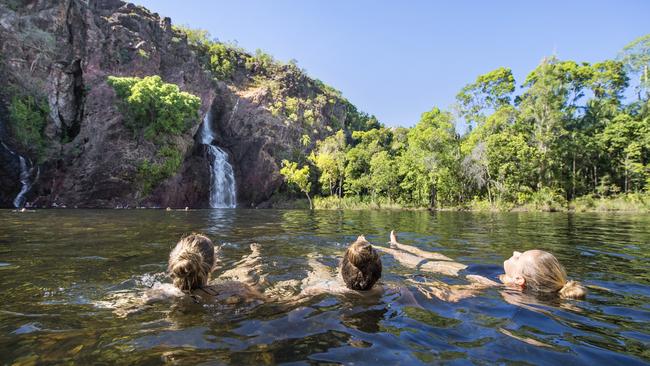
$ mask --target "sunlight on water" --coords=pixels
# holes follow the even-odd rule
[[[502,214],[408,211],[354,211],[230,210],[166,211],[150,210],[43,210],[24,214],[6,210],[0,211],[0,291],[0,363],[159,363],[164,362],[234,364],[319,363],[392,364],[469,363],[592,364],[643,364],[649,362],[650,325],[650,218],[646,215],[509,213]],[[175,291],[165,274],[167,256],[178,238],[190,232],[205,232],[219,246],[220,260],[216,275],[229,268],[249,251],[250,242],[260,243],[266,286],[305,278],[307,257],[317,254],[325,264],[335,266],[347,244],[363,233],[374,244],[385,245],[391,228],[401,233],[400,241],[443,254],[468,265],[466,272],[494,278],[501,273],[502,262],[515,250],[538,248],[553,252],[567,268],[568,275],[590,287],[585,301],[532,298],[493,288],[453,304],[427,298],[408,286],[404,279],[425,276],[450,283],[461,283],[462,279],[416,273],[385,256],[382,283],[388,290],[378,298],[319,296],[295,306],[257,303],[241,306],[197,303]],[[158,295],[160,300],[144,306],[136,301],[145,293]],[[129,311],[115,312],[117,303]]]

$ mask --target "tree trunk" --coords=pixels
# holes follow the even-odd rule
[[[491,191],[490,187],[491,177],[489,171],[489,169],[486,169],[487,182],[486,187],[487,187],[488,199],[491,206],[493,203]]]
[[[625,158],[625,193],[627,193],[627,179],[628,181],[627,174],[628,176],[627,169],[628,163],[627,156]]]
[[[491,191],[490,186],[490,182],[488,181],[487,185],[488,199],[491,206],[493,204],[492,199]]]
[[[573,154],[572,179],[572,195],[571,199],[575,199],[575,189],[576,181],[575,177],[576,171],[576,164],[575,153]]]
[[[313,209],[312,201],[308,192],[306,192],[306,195],[308,199],[309,203],[310,210],[314,210]]]
[[[434,187],[433,185],[430,197],[430,207],[428,207],[432,210],[436,208],[436,199],[437,193],[435,185]]]

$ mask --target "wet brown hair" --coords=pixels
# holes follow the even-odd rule
[[[365,238],[364,236],[359,236],[355,242],[350,245],[346,251],[341,264],[341,275],[347,287],[351,289],[363,291],[371,289],[374,284],[378,281],[381,276],[382,270],[382,264],[379,256],[377,252]]]
[[[168,265],[168,271],[174,285],[182,291],[188,292],[206,285],[215,263],[215,255],[214,246],[211,240],[206,236],[199,234],[191,234],[191,235],[181,238],[174,248],[170,253]]]

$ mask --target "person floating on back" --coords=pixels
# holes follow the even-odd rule
[[[365,291],[371,289],[374,284],[380,279],[382,272],[382,265],[381,260],[377,252],[370,243],[366,240],[364,236],[359,236],[355,242],[351,245],[347,249],[341,263],[341,274],[346,286],[350,289],[360,291]]]
[[[382,291],[381,286],[375,286],[382,274],[382,265],[381,260],[375,248],[361,235],[347,249],[341,261],[336,278],[332,273],[331,269],[318,261],[314,258],[309,258],[308,263],[311,269],[307,277],[302,282],[302,293],[298,296],[313,296],[324,293],[331,294],[368,294]]]
[[[553,254],[540,250],[529,250],[522,253],[514,251],[512,257],[504,262],[504,274],[500,276],[500,280],[505,284],[519,289],[541,293],[551,294],[555,294],[562,298],[584,298],[586,295],[586,289],[579,283],[572,280],[568,280],[565,268],[559,262]]]
[[[512,257],[504,262],[504,274],[499,277],[502,284],[509,288],[523,292],[557,295],[562,298],[584,298],[587,290],[582,285],[575,281],[568,280],[565,269],[553,254],[540,250],[530,250],[522,253],[515,251]],[[471,283],[464,285],[450,285],[438,280],[419,281],[409,280],[424,294],[430,298],[435,297],[445,301],[455,302],[461,299],[474,296],[482,289],[502,285],[496,282],[479,275],[467,275],[466,277]],[[398,243],[395,233],[391,231],[390,240],[392,249],[381,248],[379,249],[392,255],[402,264],[411,268],[419,268],[411,265],[418,260],[431,258],[436,259],[443,259],[441,254],[427,252],[414,247]],[[455,262],[436,261],[436,271],[429,271],[453,276],[457,276],[459,271],[467,267]],[[412,256],[418,259],[413,261]]]
[[[217,299],[232,303],[257,299],[263,299],[261,293],[253,287],[252,278],[246,275],[255,269],[259,255],[259,246],[255,244],[251,245],[252,254],[240,262],[241,266],[229,271],[235,274],[242,274],[247,276],[237,276],[237,281],[229,280],[208,284],[210,277],[215,265],[215,249],[211,240],[202,234],[192,234],[181,239],[170,253],[168,265],[168,272],[175,287],[185,293],[200,297],[204,300]]]

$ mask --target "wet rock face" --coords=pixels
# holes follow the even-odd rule
[[[133,207],[137,206],[174,207],[207,207],[210,187],[210,171],[206,150],[196,135],[203,117],[212,107],[212,122],[216,144],[228,152],[235,172],[238,207],[255,207],[269,199],[284,183],[278,168],[282,159],[295,160],[296,155],[306,152],[300,138],[307,133],[313,142],[334,132],[332,121],[345,121],[347,107],[339,101],[327,104],[318,114],[327,117],[317,124],[288,123],[285,117],[271,115],[267,106],[275,101],[269,90],[252,85],[248,71],[236,75],[227,85],[206,72],[184,36],[174,31],[169,18],[161,18],[145,9],[119,0],[21,0],[0,3],[0,80],[11,88],[0,88],[0,111],[5,110],[14,94],[29,95],[49,106],[45,132],[47,146],[44,156],[39,157],[33,146],[22,146],[14,140],[10,127],[0,138],[9,148],[34,161],[39,160],[39,177],[27,195],[27,201],[38,206],[64,205],[68,207]],[[152,142],[138,139],[126,128],[114,91],[106,82],[109,75],[141,77],[158,74],[165,82],[177,84],[183,90],[199,96],[202,101],[201,113],[188,132],[175,138],[175,146],[183,152],[184,160],[178,172],[144,196],[138,180],[138,168],[143,160],[155,161],[157,148]],[[274,98],[281,101],[288,97],[315,98],[315,83],[303,74],[285,66],[277,75],[265,75],[282,85],[286,93]],[[18,161],[0,147],[0,207],[11,207],[11,201],[20,189]],[[8,124],[6,116],[0,122]]]
[[[13,207],[13,200],[20,190],[20,181],[19,183],[20,174],[19,159],[1,144],[0,145],[0,168],[0,185],[3,189],[0,190],[0,207]]]
[[[115,0],[99,0],[87,2],[77,0],[29,0],[16,7],[0,4],[0,67],[8,82],[17,90],[48,102],[49,112],[46,131],[49,146],[39,179],[28,196],[28,201],[41,206],[60,204],[68,206],[93,207],[135,206],[144,199],[136,182],[138,164],[144,159],[154,159],[156,150],[152,143],[137,141],[125,127],[112,88],[105,83],[108,75],[131,76],[159,75],[167,82],[178,84],[181,89],[199,96],[204,102],[201,112],[206,112],[214,95],[214,87],[210,76],[205,73],[186,43],[173,32],[169,18],[163,19],[141,7]],[[200,150],[195,149],[194,136],[201,119],[197,118],[193,127],[175,142],[185,154],[186,161],[178,174],[160,187],[146,202],[152,205],[196,206],[210,185],[200,185],[196,176],[205,162]],[[14,161],[0,149],[0,205],[7,207],[8,200],[19,185]],[[4,138],[9,147],[34,155],[29,146],[19,146],[9,138]],[[10,102],[9,95],[0,95],[4,106]]]

